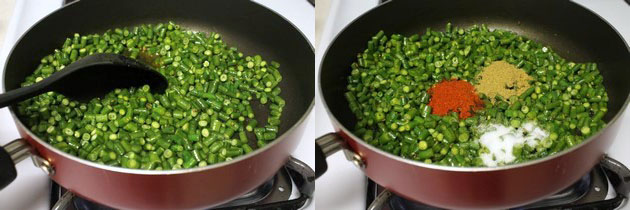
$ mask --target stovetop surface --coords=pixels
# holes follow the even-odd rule
[[[39,169],[33,166],[32,162],[27,159],[16,165],[18,176],[15,181],[0,192],[0,209],[49,209],[51,183],[47,176]],[[62,0],[17,0],[12,16],[9,22],[6,35],[0,51],[0,76],[3,70],[6,58],[18,38],[29,28],[44,16],[61,7]],[[277,12],[286,18],[302,31],[310,43],[314,43],[314,8],[306,1],[284,0],[252,0]],[[291,155],[303,161],[313,169],[315,165],[313,142],[308,140],[315,139],[314,131],[315,119],[312,111],[307,120],[306,128],[298,148]],[[0,146],[20,137],[7,108],[1,108],[0,113]],[[315,205],[309,205],[306,210],[315,210]],[[0,88],[3,83],[0,79]]]
[[[601,165],[597,165],[591,171],[576,182],[562,191],[537,202],[522,206],[513,208],[510,210],[525,210],[578,209],[603,210],[615,209],[621,206],[624,202],[625,196],[615,193],[615,188],[610,185],[609,177],[622,175],[613,170],[606,170]],[[385,210],[442,210],[442,209],[410,200],[404,198],[388,191],[368,178],[367,186],[366,203],[367,209]],[[611,191],[617,195],[611,196],[609,195]],[[617,184],[616,180],[611,182]]]
[[[367,180],[363,173],[352,164],[346,160],[342,153],[337,153],[328,158],[328,171],[317,180],[317,190],[315,195],[318,199],[316,203],[317,207],[323,209],[366,209],[366,184]],[[361,14],[377,5],[378,0],[344,0],[336,1],[332,0],[329,17],[324,27],[321,39],[316,54],[316,71],[319,72],[319,65],[322,59],[324,51],[332,40],[344,27]],[[630,6],[623,0],[601,0],[597,1],[587,0],[573,0],[577,3],[593,11],[609,22],[622,36],[630,44],[630,25],[628,21],[630,17]],[[608,153],[612,157],[630,166],[630,154],[628,150],[630,143],[625,137],[630,136],[630,112],[626,110],[621,120],[622,127]],[[320,98],[319,89],[316,89],[316,102],[314,110],[316,118],[316,125],[315,132],[317,136],[334,131]],[[626,205],[623,209],[630,209],[630,205]]]
[[[214,210],[247,210],[251,209],[264,210],[291,210],[301,208],[309,205],[313,195],[315,174],[312,168],[301,161],[292,157],[290,157],[286,164],[270,179],[253,190],[239,197],[228,202],[212,208]],[[73,210],[114,210],[105,205],[94,202],[75,195],[53,181],[51,192],[50,201],[52,209]],[[300,196],[293,196],[296,192]]]

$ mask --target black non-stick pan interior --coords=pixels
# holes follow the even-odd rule
[[[347,77],[350,73],[350,65],[356,59],[356,55],[367,47],[367,41],[381,29],[387,34],[399,33],[408,36],[418,33],[423,34],[429,26],[434,30],[444,30],[445,25],[449,22],[458,27],[469,27],[475,24],[486,24],[490,29],[498,28],[511,30],[550,47],[562,57],[575,62],[596,62],[604,78],[604,83],[609,96],[608,112],[604,119],[609,122],[622,108],[630,91],[630,83],[627,82],[630,77],[630,54],[624,41],[612,27],[590,11],[570,1],[532,1],[528,0],[506,1],[499,0],[483,1],[419,1],[393,0],[379,6],[360,17],[344,29],[329,48],[321,66],[321,83],[322,93],[329,108],[334,115],[346,128],[353,129],[356,119],[350,110],[343,95],[346,91]]]
[[[306,112],[314,97],[314,56],[312,48],[304,36],[286,20],[272,11],[254,2],[241,0],[199,1],[138,0],[130,1],[123,0],[105,1],[82,0],[65,7],[36,24],[18,43],[11,54],[6,65],[4,83],[7,90],[17,88],[24,78],[35,70],[41,58],[61,46],[67,37],[72,37],[73,33],[87,34],[100,33],[116,27],[130,27],[142,24],[154,24],[172,21],[188,29],[199,31],[220,33],[229,46],[233,46],[246,55],[261,55],[265,60],[278,62],[282,65],[279,69],[284,78],[280,84],[282,91],[281,95],[287,102],[281,119],[280,132],[283,133],[300,119]],[[266,112],[264,106],[257,106],[256,113]]]

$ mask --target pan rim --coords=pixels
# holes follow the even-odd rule
[[[446,166],[434,164],[430,164],[400,157],[387,152],[381,149],[366,143],[363,139],[358,137],[343,125],[331,111],[323,94],[322,81],[322,73],[323,69],[322,65],[325,61],[332,47],[340,36],[353,24],[368,14],[385,5],[392,3],[392,1],[388,1],[378,5],[371,9],[360,15],[349,23],[338,33],[334,37],[332,41],[327,47],[319,64],[318,81],[319,96],[326,111],[336,130],[337,136],[340,131],[352,138],[352,141],[356,142],[362,146],[368,148],[369,150],[387,158],[410,165],[433,170],[455,172],[475,173],[488,172],[495,172],[504,171],[517,168],[522,168],[535,165],[552,160],[556,158],[572,152],[579,149],[585,145],[593,141],[598,137],[621,117],[627,108],[630,101],[630,92],[626,97],[625,101],[621,108],[605,126],[596,133],[580,143],[580,144],[548,156],[520,163],[494,167],[468,167]],[[591,10],[581,5],[571,1],[566,1],[579,7],[592,15],[596,16],[599,20],[608,25],[612,29],[625,45],[627,51],[630,52],[630,47],[627,42],[615,27],[610,24],[607,20]]]
[[[59,155],[87,166],[113,172],[128,174],[143,175],[172,175],[194,173],[202,172],[209,170],[220,168],[239,163],[248,159],[253,158],[275,146],[282,141],[289,141],[288,136],[305,122],[314,108],[315,100],[315,95],[310,99],[310,103],[300,118],[283,133],[274,140],[262,148],[258,148],[250,153],[236,157],[232,160],[205,166],[185,169],[167,170],[155,170],[133,169],[106,165],[83,159],[79,157],[62,151],[42,140],[36,135],[31,132],[30,128],[26,127],[22,121],[17,116],[13,106],[8,107],[10,113],[14,120],[17,127],[23,129],[33,140],[47,149]],[[6,78],[6,71],[9,59],[26,34],[27,34],[35,27],[50,17],[66,8],[86,1],[77,1],[63,6],[48,14],[28,28],[16,41],[12,47],[3,66],[2,78],[3,82]],[[308,44],[314,57],[315,52],[312,44],[301,30],[293,23],[277,12],[266,6],[254,1],[248,1],[257,5],[271,12],[275,15],[279,17],[287,23],[300,34],[304,42]],[[6,93],[6,82],[2,86],[2,91]],[[22,136],[16,139],[24,139]],[[34,146],[29,144],[30,148]],[[30,154],[35,155],[39,156],[39,154]],[[296,140],[301,141],[302,139]]]

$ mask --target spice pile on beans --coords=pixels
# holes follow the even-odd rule
[[[512,32],[499,29],[490,30],[486,25],[476,25],[466,29],[452,26],[449,22],[443,31],[428,30],[423,35],[417,34],[406,37],[399,34],[388,36],[381,30],[367,42],[367,49],[358,55],[352,66],[345,95],[351,110],[357,118],[355,134],[368,143],[388,152],[408,159],[448,166],[471,167],[499,166],[523,162],[551,155],[578,144],[605,126],[603,118],[607,111],[608,97],[596,63],[576,63],[563,59],[550,48]]]
[[[60,150],[94,162],[121,167],[160,170],[200,167],[229,160],[263,146],[276,138],[281,114],[286,101],[279,96],[281,91],[278,85],[282,79],[277,62],[265,62],[259,55],[245,56],[235,48],[227,46],[219,34],[187,31],[170,22],[153,25],[142,25],[131,28],[117,28],[101,34],[83,35],[76,34],[66,40],[62,47],[44,58],[32,75],[27,77],[22,86],[27,86],[40,81],[80,58],[95,53],[115,53],[126,54],[132,58],[148,58],[154,67],[167,78],[169,85],[164,94],[151,94],[149,85],[138,88],[118,89],[101,98],[85,103],[70,100],[61,94],[50,92],[25,101],[16,108],[19,116],[34,133]],[[270,115],[261,117],[267,122],[257,122],[254,110],[264,105]]]
[[[441,116],[447,115],[451,111],[459,113],[459,118],[467,118],[472,116],[472,110],[478,109],[482,108],[483,104],[481,100],[474,91],[474,87],[468,82],[461,80],[454,80],[448,81],[444,80],[430,88],[427,92],[431,95],[431,99],[428,105],[428,108],[432,108],[432,113]]]

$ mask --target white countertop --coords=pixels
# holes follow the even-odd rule
[[[49,209],[50,180],[41,170],[34,167],[31,161],[27,159],[17,164],[18,176],[15,181],[0,192],[0,209],[14,210]],[[14,13],[8,26],[4,42],[0,51],[0,69],[4,68],[6,58],[10,50],[20,36],[37,21],[61,6],[61,0],[21,0],[15,2]],[[299,28],[307,37],[310,43],[314,43],[314,8],[304,0],[254,0],[282,15]],[[292,155],[308,164],[311,168],[315,169],[314,152],[314,145],[312,141],[315,137],[314,131],[315,123],[314,113],[311,112],[307,121],[307,127],[301,142],[296,150]],[[0,112],[0,146],[19,137],[18,133],[8,110],[4,107]],[[304,209],[311,210],[315,209],[314,201]]]
[[[317,190],[314,196],[318,198],[316,204],[319,209],[335,210],[358,209],[366,209],[366,178],[360,170],[356,168],[353,164],[346,160],[342,153],[339,152],[328,158],[328,171],[316,181]],[[332,0],[328,19],[324,27],[321,39],[316,51],[316,69],[319,73],[319,67],[324,51],[336,35],[355,18],[377,5],[377,0]],[[623,0],[576,0],[576,2],[588,8],[603,17],[621,33],[624,39],[630,43],[630,8]],[[630,166],[630,154],[628,150],[630,146],[630,141],[625,137],[630,136],[630,112],[626,111],[622,119],[622,126],[609,152],[610,156]],[[316,89],[316,103],[315,108],[316,124],[315,133],[319,136],[334,131],[323,105],[319,93],[319,89]],[[623,209],[630,209],[630,205],[626,205]]]
[[[0,47],[2,47],[3,42],[9,21],[12,15],[13,9],[15,2],[15,0],[0,0],[0,11]]]

